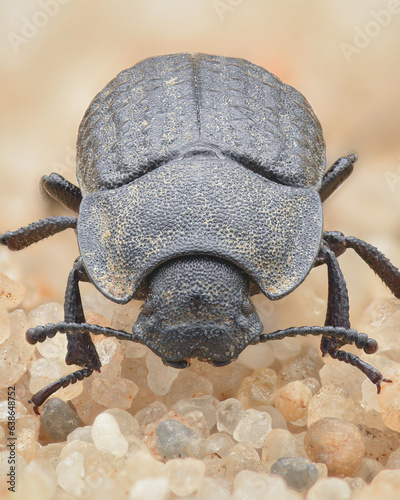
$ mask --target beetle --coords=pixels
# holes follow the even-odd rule
[[[322,204],[351,173],[357,157],[353,154],[340,158],[326,171],[325,146],[321,126],[311,107],[302,94],[267,71],[243,59],[186,53],[149,58],[118,74],[92,101],[79,127],[77,142],[77,187],[54,172],[40,181],[46,193],[80,215],[50,217],[1,235],[0,242],[11,250],[19,250],[68,228],[76,229],[80,253],[69,275],[66,289],[63,322],[28,329],[27,340],[33,344],[63,332],[68,338],[66,363],[83,367],[49,385],[32,397],[35,410],[60,388],[89,376],[102,365],[89,334],[102,334],[145,344],[168,365],[184,369],[193,357],[220,367],[233,361],[247,345],[298,335],[321,335],[321,352],[357,367],[380,389],[382,382],[390,382],[379,371],[355,355],[340,349],[346,344],[354,344],[368,354],[377,351],[377,341],[350,328],[348,292],[337,258],[350,247],[375,271],[396,297],[400,299],[400,272],[376,248],[359,239],[323,229]],[[261,291],[270,301],[282,298],[301,284],[313,267],[326,264],[328,272],[328,299],[325,326],[297,327],[265,334],[250,296]],[[79,282],[91,282],[108,299],[123,304],[134,298],[145,301],[131,333],[86,323],[79,290]]]

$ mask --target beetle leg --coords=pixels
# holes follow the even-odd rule
[[[276,331],[268,334],[259,335],[258,342],[263,343],[272,340],[278,340],[288,337],[314,335],[321,335],[330,341],[330,350],[327,351],[332,358],[351,364],[361,370],[377,387],[378,394],[379,393],[382,382],[391,382],[391,380],[384,378],[382,374],[375,368],[362,360],[355,355],[335,348],[339,340],[341,345],[346,344],[355,344],[357,348],[362,348],[366,354],[372,354],[377,351],[378,346],[376,341],[365,334],[349,328],[345,328],[337,326],[317,326],[305,327],[294,327],[283,330]]]
[[[354,153],[349,155],[344,157],[339,158],[329,169],[324,175],[322,182],[321,188],[319,190],[320,197],[322,202],[324,202],[351,174],[353,170],[353,165],[357,159],[357,157]]]
[[[346,283],[334,253],[324,241],[321,247],[320,255],[322,259],[327,266],[328,270],[328,300],[325,326],[342,327],[346,329],[350,329],[349,307],[349,301]],[[323,335],[321,341],[321,350],[323,355],[332,351],[346,343],[345,341],[340,341],[331,337],[327,337]]]
[[[50,396],[60,389],[68,386],[68,385],[76,383],[78,380],[82,380],[90,376],[93,372],[93,370],[89,368],[86,368],[73,372],[50,384],[41,390],[36,393],[28,402],[34,404],[33,410],[38,416],[39,414],[38,407],[42,405]]]
[[[9,231],[0,235],[0,243],[7,246],[10,250],[19,251],[41,240],[54,235],[69,228],[76,228],[78,218],[66,216],[59,216],[57,217],[53,217],[45,218],[14,231]]]
[[[391,383],[392,380],[384,378],[380,372],[376,368],[360,359],[360,358],[353,354],[342,350],[333,350],[329,352],[329,353],[332,358],[339,360],[352,365],[356,367],[370,379],[372,383],[376,384],[377,390],[378,395],[381,389],[381,383],[384,382]]]
[[[67,323],[76,323],[80,324],[85,323],[85,318],[79,288],[79,281],[90,281],[83,266],[81,258],[78,258],[75,262],[73,268],[70,272],[68,279],[65,296],[64,309],[64,321]],[[68,345],[66,359],[66,364],[76,364],[80,366],[91,368],[93,370],[100,370],[101,364],[96,349],[90,336],[89,332],[71,334],[67,333]]]
[[[76,186],[57,173],[53,173],[48,176],[43,176],[41,179],[41,186],[45,192],[65,207],[79,213],[79,208],[82,198],[81,190]]]
[[[84,367],[84,368],[67,375],[47,386],[32,397],[30,401],[34,404],[34,411],[38,414],[38,406],[42,405],[52,394],[62,387],[65,387],[91,375],[94,370],[100,370],[101,364],[96,349],[90,336],[89,332],[79,332],[74,334],[68,333],[68,323],[78,324],[85,323],[85,319],[79,289],[79,281],[89,281],[80,258],[75,261],[74,266],[69,275],[66,289],[64,309],[64,316],[67,329],[67,334],[68,342],[66,360],[67,365],[76,364]],[[36,343],[35,336],[31,330],[27,330],[27,340],[31,343]],[[37,330],[40,332],[41,327],[32,330]]]
[[[400,299],[400,271],[375,247],[358,238],[351,236],[344,236],[341,232],[332,231],[323,233],[323,239],[334,252],[337,257],[349,248],[353,249],[369,266],[381,279],[391,291],[395,297]]]

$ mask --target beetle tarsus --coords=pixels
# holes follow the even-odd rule
[[[389,379],[384,378],[380,371],[371,365],[362,360],[354,354],[345,351],[339,350],[334,350],[329,353],[332,358],[339,360],[356,367],[363,373],[365,374],[372,383],[376,385],[377,389],[377,393],[379,394],[381,389],[381,383],[384,382],[390,383],[393,382]]]
[[[88,377],[93,373],[93,369],[89,368],[86,368],[73,372],[50,384],[36,393],[32,397],[28,402],[34,404],[33,411],[38,415],[40,414],[38,408],[40,406],[53,394],[60,389],[76,383],[76,382]]]

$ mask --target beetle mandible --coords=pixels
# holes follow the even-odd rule
[[[378,274],[396,297],[400,299],[400,272],[377,249],[365,242],[338,232],[323,232],[322,202],[351,174],[356,155],[341,157],[325,172],[325,147],[321,126],[307,100],[295,89],[281,82],[276,76],[246,60],[200,54],[179,54],[149,58],[117,75],[92,101],[81,123],[77,141],[77,174],[79,188],[55,173],[41,179],[43,189],[62,204],[78,213],[79,217],[50,217],[1,235],[1,243],[16,251],[68,228],[76,229],[80,253],[69,275],[65,296],[64,321],[27,330],[27,340],[34,345],[59,332],[68,335],[67,363],[83,367],[44,388],[31,398],[36,410],[54,392],[100,369],[100,361],[89,333],[101,334],[144,343],[168,365],[184,369],[192,357],[220,366],[231,363],[247,345],[297,335],[321,335],[321,352],[357,367],[380,389],[381,382],[389,382],[379,371],[356,356],[340,348],[351,343],[371,354],[377,350],[376,341],[350,328],[348,292],[337,258],[350,247]],[[325,326],[297,327],[265,334],[249,296],[260,291],[273,301],[293,291],[315,266],[328,266],[328,302]],[[79,281],[92,282],[103,295],[116,302],[125,304],[134,297],[145,301],[132,333],[86,324],[79,291]]]

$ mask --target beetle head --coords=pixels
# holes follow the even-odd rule
[[[188,364],[187,360],[193,357],[218,365],[228,364],[256,337],[261,333],[263,328],[249,296],[249,278],[240,269],[230,262],[215,258],[199,256],[188,256],[169,261],[156,269],[149,277],[148,296],[132,332],[136,335],[168,364],[178,367],[184,367]]]

